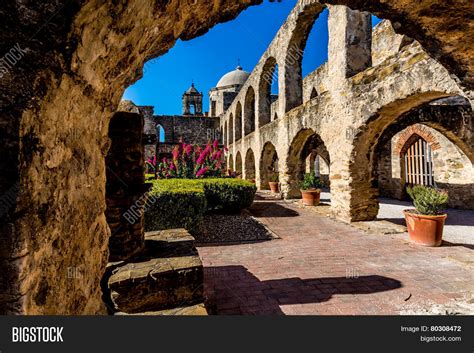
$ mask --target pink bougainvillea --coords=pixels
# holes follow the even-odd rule
[[[212,141],[205,146],[200,146],[188,144],[181,142],[173,148],[171,161],[164,158],[161,162],[154,166],[157,178],[197,178],[220,177],[226,176],[225,159],[226,148],[220,148],[217,140]]]

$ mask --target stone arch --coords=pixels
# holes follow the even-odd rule
[[[255,122],[256,118],[255,109],[256,101],[255,92],[252,86],[250,86],[247,91],[245,96],[244,109],[244,135],[248,135],[255,130]]]
[[[311,129],[301,129],[295,136],[292,141],[288,151],[286,167],[285,180],[286,185],[283,191],[286,197],[289,198],[300,197],[301,195],[299,188],[299,184],[306,172],[306,161],[308,156],[314,151],[329,162],[330,160],[329,153],[324,142],[320,136]]]
[[[277,120],[278,118],[278,113],[276,112],[275,111],[273,120]]]
[[[310,173],[310,172],[314,171],[319,178],[328,186],[330,185],[330,181],[329,177],[330,171],[330,166],[329,161],[326,156],[322,156],[326,153],[322,148],[322,146],[318,146],[318,148],[313,150],[306,158],[306,173]]]
[[[318,95],[317,91],[315,87],[313,87],[313,88],[310,95],[310,99],[316,98]]]
[[[407,128],[400,137],[395,147],[394,148],[394,152],[401,155],[404,154],[409,147],[412,143],[414,139],[419,138],[423,139],[431,145],[431,149],[434,151],[440,148],[440,145],[435,136],[426,128],[422,125],[415,124],[417,125],[412,125]]]
[[[234,143],[242,138],[242,104],[239,102],[238,102],[236,107],[235,114],[235,134]]]
[[[228,141],[228,145],[235,143],[234,134],[234,119],[232,113],[230,114],[229,123],[229,130]]]
[[[258,103],[259,107],[258,113],[259,121],[259,127],[263,126],[271,121],[271,116],[272,94],[271,87],[272,89],[272,82],[275,80],[275,73],[278,73],[277,66],[277,60],[273,57],[269,57],[265,63],[263,67],[261,75],[259,79]],[[278,76],[276,78],[278,81]]]
[[[155,126],[156,130],[156,134],[157,140],[158,143],[165,142],[166,140],[166,132],[164,128],[161,124],[157,123]]]
[[[226,120],[224,124],[223,135],[222,142],[224,146],[227,146],[229,143],[229,139],[227,133],[228,133],[227,122]]]
[[[238,151],[236,155],[235,162],[235,169],[236,175],[238,178],[242,178],[243,173],[242,164],[242,157],[240,151]]]
[[[285,113],[303,103],[302,72],[302,62],[304,51],[308,37],[315,22],[324,8],[319,2],[314,2],[304,6],[304,8],[298,16],[289,44],[286,50],[285,59],[285,73],[284,77],[285,87],[284,93],[285,99]]]
[[[245,179],[248,180],[255,181],[256,175],[256,169],[255,156],[253,151],[250,147],[247,151],[245,159],[245,170],[244,168],[245,174]]]
[[[468,151],[466,155],[474,156],[472,147],[465,143],[473,142],[472,131],[473,126],[472,117],[472,111],[470,107],[462,108],[460,114],[465,118],[444,119],[442,114],[426,114],[434,109],[429,103],[434,101],[441,97],[445,97],[449,95],[441,92],[426,92],[413,95],[401,100],[390,103],[383,107],[363,124],[358,130],[352,142],[352,146],[349,167],[349,174],[350,186],[349,191],[348,204],[339,205],[340,209],[336,211],[343,220],[351,221],[374,220],[378,215],[378,198],[379,194],[377,172],[377,147],[382,139],[391,136],[396,132],[400,131],[400,127],[415,122],[421,122],[440,130],[440,132],[447,131],[445,135],[461,148]]]
[[[269,189],[269,182],[272,175],[278,174],[278,155],[275,146],[270,142],[266,142],[263,147],[260,159],[260,189]]]

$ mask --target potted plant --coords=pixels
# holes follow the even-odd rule
[[[444,223],[448,215],[441,211],[447,205],[448,199],[448,195],[446,191],[437,189],[432,187],[420,186],[407,187],[407,191],[412,200],[416,209],[412,209],[404,210],[409,236],[412,241],[418,244],[426,246],[441,246]]]
[[[278,173],[274,173],[270,176],[269,181],[269,185],[271,192],[275,193],[279,193],[279,175]]]
[[[319,204],[320,200],[320,195],[321,189],[324,185],[320,179],[320,178],[316,176],[314,170],[313,172],[305,174],[304,179],[300,185],[300,189],[302,196],[304,204],[308,206],[314,206]]]

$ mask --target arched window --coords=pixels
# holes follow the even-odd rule
[[[163,127],[159,124],[157,124],[156,127],[156,131],[157,141],[161,143],[164,142],[165,142],[165,131]]]
[[[414,134],[407,142],[403,151],[404,171],[405,183],[408,185],[420,185],[433,186],[434,182],[433,159],[431,147],[425,140],[418,135]]]

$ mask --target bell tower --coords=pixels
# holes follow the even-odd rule
[[[194,83],[192,83],[192,86],[184,93],[182,98],[183,102],[183,115],[190,115],[203,116],[202,107],[203,94],[201,93],[195,88]]]

